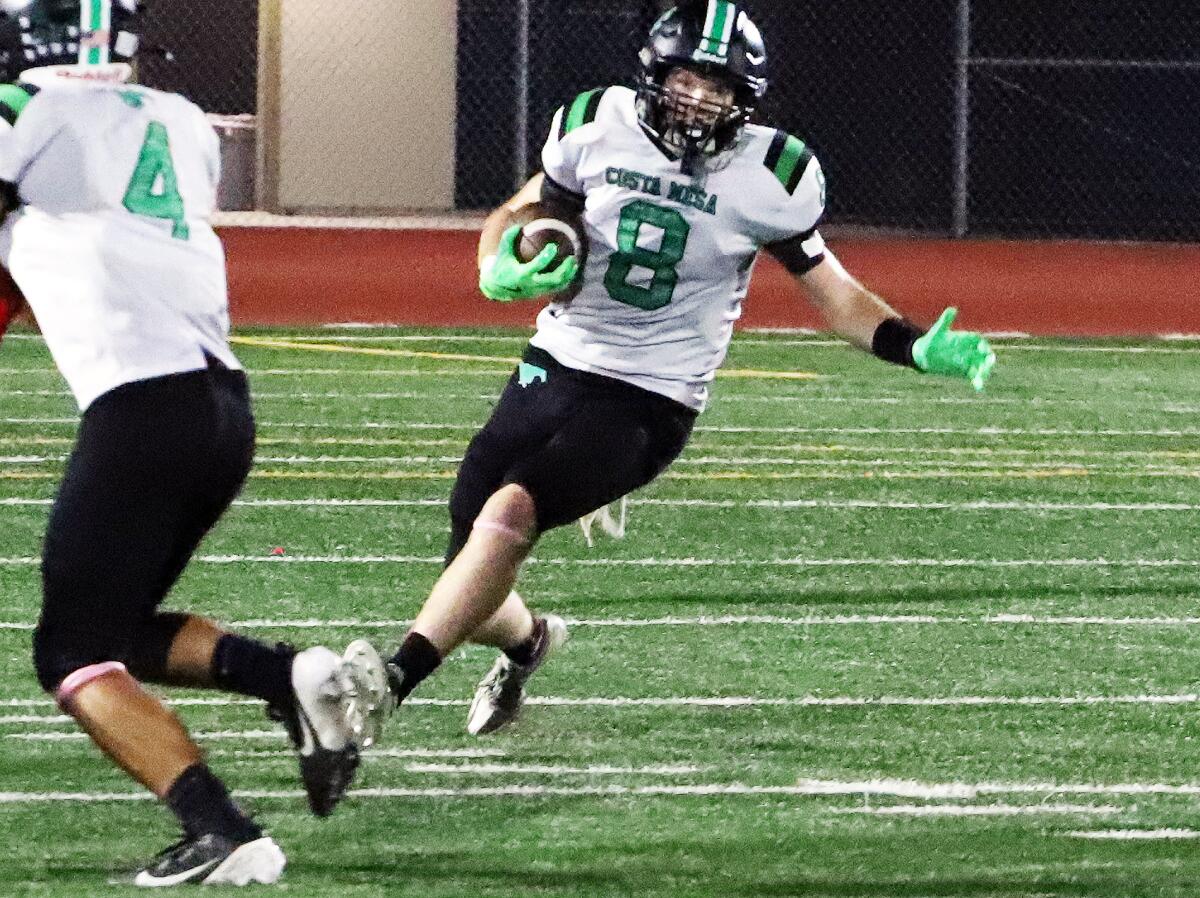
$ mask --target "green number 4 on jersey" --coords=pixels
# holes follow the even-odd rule
[[[173,225],[171,237],[186,241],[189,236],[182,197],[179,193],[176,175],[171,156],[167,129],[161,122],[151,121],[148,126],[135,168],[123,199],[123,206],[132,213],[171,221]]]

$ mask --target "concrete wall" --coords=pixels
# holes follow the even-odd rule
[[[453,206],[455,138],[456,0],[349,0],[340,4],[321,0],[263,0],[260,27],[260,130],[264,145],[261,158],[264,205],[279,211],[377,212],[408,209],[447,209]]]

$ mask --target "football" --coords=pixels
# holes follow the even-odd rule
[[[587,253],[586,231],[582,216],[560,205],[541,202],[535,202],[521,207],[511,215],[510,224],[520,225],[522,229],[521,236],[516,245],[516,255],[520,261],[527,262],[533,259],[547,246],[553,244],[558,250],[549,271],[573,255],[577,259],[581,275],[586,263]],[[556,300],[562,302],[574,295],[581,279],[577,276],[572,288],[557,295]]]

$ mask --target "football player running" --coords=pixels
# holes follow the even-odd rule
[[[822,167],[801,139],[750,121],[767,88],[766,52],[758,29],[740,3],[711,0],[681,5],[658,19],[640,56],[641,78],[636,91],[620,86],[586,92],[556,112],[542,155],[542,171],[486,221],[479,251],[481,291],[497,302],[550,296],[525,354],[489,420],[468,446],[450,501],[452,528],[446,568],[395,655],[382,665],[364,640],[346,650],[349,665],[390,685],[390,695],[374,696],[373,723],[409,694],[454,648],[468,639],[503,650],[477,691],[468,716],[469,733],[491,733],[517,716],[528,678],[567,635],[561,618],[535,617],[513,589],[519,568],[542,532],[575,520],[654,480],[683,450],[728,346],[759,250],[779,259],[837,334],[888,362],[965,380],[981,391],[996,359],[982,335],[951,330],[952,308],[928,332],[907,320],[849,275],[816,230],[826,202]],[[576,296],[564,303],[552,295],[572,285],[576,275],[574,258],[552,268],[553,247],[526,263],[515,254],[520,229],[507,226],[514,210],[535,200],[566,205],[584,216],[590,249]]]
[[[0,184],[6,218],[0,231],[0,259],[18,284],[83,412],[78,437],[49,517],[42,558],[43,604],[32,642],[37,679],[108,757],[166,804],[179,820],[184,837],[136,875],[138,886],[277,881],[286,860],[277,844],[236,804],[178,718],[142,682],[213,688],[263,699],[285,725],[299,753],[301,775],[314,813],[327,815],[346,790],[359,760],[340,657],[328,649],[272,647],[232,634],[202,616],[158,610],[197,546],[237,495],[253,462],[254,424],[245,374],[229,347],[226,278],[222,246],[207,221],[214,209],[219,166],[218,139],[200,109],[182,97],[127,84],[137,46],[135,0],[6,0],[0,30],[7,36],[11,83],[0,86]]]

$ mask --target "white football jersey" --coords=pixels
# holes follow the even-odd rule
[[[791,239],[815,265],[824,255],[816,224],[824,209],[824,181],[818,162],[800,140],[773,129],[751,125],[726,163],[696,180],[682,174],[680,163],[665,155],[639,124],[633,89],[612,87],[580,95],[573,104],[558,111],[542,155],[543,170],[557,185],[584,197],[589,254],[579,293],[567,304],[553,302],[540,312],[533,342],[565,365],[623,380],[701,410],[707,399],[707,387],[725,357],[759,249]]]
[[[108,82],[52,84],[40,90],[25,84],[0,86],[0,180],[13,187],[20,204],[0,229],[0,259],[23,291],[56,362],[83,410],[101,394],[127,382],[207,367],[206,353],[231,368],[240,367],[228,344],[228,301],[223,248],[207,221],[214,209],[219,170],[218,138],[200,109],[180,96],[131,85]]]

